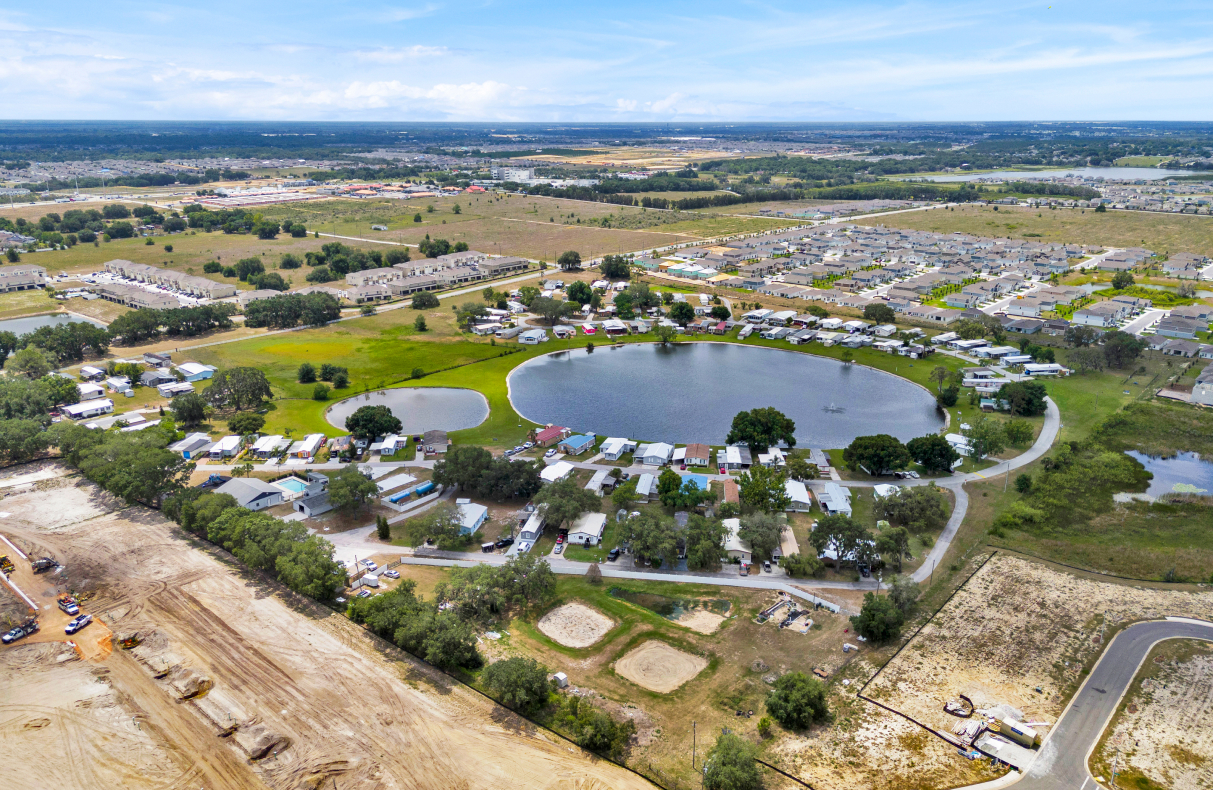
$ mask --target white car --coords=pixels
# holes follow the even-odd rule
[[[360,564],[369,570],[372,571],[376,570],[378,566],[374,561],[368,559],[360,560]]]
[[[552,457],[556,455],[557,451],[556,449],[550,449],[545,452],[544,458],[548,458]]]
[[[389,569],[382,572],[380,575],[392,579],[399,579],[401,575],[397,571]]]

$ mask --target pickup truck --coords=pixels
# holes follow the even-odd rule
[[[69,595],[64,595],[59,597],[58,602],[58,606],[62,611],[70,616],[75,616],[79,614],[79,606],[75,599]]]

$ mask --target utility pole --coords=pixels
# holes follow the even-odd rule
[[[692,724],[693,728],[693,771],[696,767],[696,757],[697,737],[696,722],[693,720]]]

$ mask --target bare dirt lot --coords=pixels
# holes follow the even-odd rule
[[[541,632],[558,643],[567,647],[580,648],[588,647],[599,641],[615,624],[610,618],[593,608],[578,602],[572,602],[556,608],[549,612],[538,622],[537,626]]]
[[[1213,644],[1201,641],[1169,640],[1158,645],[1151,651],[1117,711],[1116,716],[1090,759],[1089,766],[1096,775],[1109,776],[1115,759],[1117,767],[1117,781],[1121,786],[1168,787],[1177,790],[1196,790],[1213,786]]]
[[[714,633],[727,618],[723,616],[704,609],[695,609],[683,614],[675,620],[678,624],[704,634]]]
[[[681,651],[662,641],[648,640],[630,651],[615,663],[616,673],[644,688],[661,693],[672,692],[701,672],[709,664],[708,659]]]
[[[374,640],[342,616],[293,597],[231,565],[221,555],[191,541],[157,513],[141,508],[121,509],[86,482],[68,476],[9,494],[0,505],[9,515],[0,526],[21,548],[58,557],[73,588],[95,594],[87,608],[118,635],[139,631],[146,641],[134,650],[117,649],[93,661],[75,661],[57,644],[17,644],[0,650],[0,733],[18,736],[40,759],[9,762],[4,779],[15,787],[108,788],[370,788],[484,787],[601,788],[650,787],[645,781],[556,740],[422,664]],[[67,503],[70,516],[61,515],[59,502]]]
[[[1213,594],[1172,590],[1152,590],[1080,578],[1010,555],[998,554],[979,571],[867,688],[867,695],[938,730],[950,730],[957,720],[943,711],[944,702],[963,692],[979,707],[1005,702],[1023,711],[1032,720],[1054,723],[1088,667],[1116,630],[1136,621],[1171,615],[1209,619],[1213,614]]]

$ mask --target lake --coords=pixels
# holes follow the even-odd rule
[[[932,181],[949,182],[974,181],[980,179],[1000,179],[1021,180],[1049,178],[1064,176],[1078,176],[1086,178],[1103,178],[1107,180],[1134,180],[1141,179],[1152,180],[1196,174],[1196,171],[1139,167],[1077,167],[1065,170],[1021,171],[1000,171],[981,173],[968,173],[940,176],[920,176]],[[915,178],[918,176],[903,176],[900,178]]]
[[[1182,493],[1209,494],[1213,493],[1213,462],[1203,460],[1199,454],[1194,452],[1182,452],[1170,457],[1159,457],[1146,455],[1137,451],[1126,451],[1128,455],[1142,464],[1153,476],[1146,493],[1150,496],[1157,497],[1165,494]]]
[[[98,322],[89,320],[78,316],[60,313],[11,319],[0,321],[0,331],[7,331],[12,332],[19,336],[23,334],[31,333],[44,326],[58,326],[74,322],[90,323],[100,327],[105,325]]]
[[[519,413],[533,422],[566,426],[578,431],[649,441],[722,445],[737,412],[770,405],[795,421],[797,444],[802,447],[835,448],[847,446],[856,436],[887,432],[904,441],[940,430],[945,421],[929,391],[894,375],[809,354],[724,343],[683,343],[666,346],[645,343],[550,354],[526,362],[509,374],[510,401]]]
[[[346,418],[362,406],[385,405],[402,423],[402,434],[419,434],[429,430],[452,431],[475,427],[488,418],[489,408],[486,398],[478,392],[466,389],[417,387],[381,390],[358,395],[336,403],[325,414],[331,424],[344,430]]]
[[[1088,293],[1094,293],[1100,291],[1111,289],[1111,283],[1090,283],[1083,285],[1077,286]],[[1174,286],[1170,286],[1153,284],[1135,283],[1137,287],[1173,293],[1178,293],[1178,288]],[[1203,290],[1196,290],[1193,295],[1197,298],[1206,298],[1213,297],[1213,291]]]

